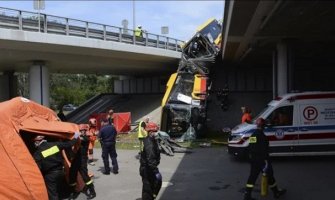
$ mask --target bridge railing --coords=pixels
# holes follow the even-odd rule
[[[44,14],[39,14],[34,12],[24,11],[0,7],[0,28],[4,28],[45,33],[81,37],[97,39],[108,41],[112,41],[131,44],[151,47],[181,52],[181,46],[183,41],[165,36],[145,32],[142,37],[135,37],[135,31],[131,29],[126,29],[119,27],[107,25],[91,22],[68,18]]]

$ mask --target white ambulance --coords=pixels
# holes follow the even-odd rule
[[[266,126],[264,131],[269,140],[270,146],[270,155],[274,156],[301,155],[335,155],[335,92],[305,92],[301,93],[290,93],[271,101],[268,105],[250,124],[246,123],[241,124],[232,129],[228,142],[228,152],[237,156],[246,156],[248,152],[249,141],[249,137],[256,130],[255,120],[260,117],[266,119]]]

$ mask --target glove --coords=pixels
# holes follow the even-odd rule
[[[79,132],[75,132],[74,137],[76,140],[80,135],[80,133]]]
[[[161,172],[157,172],[155,175],[155,176],[158,181],[162,181],[162,177],[160,173]]]
[[[265,165],[263,169],[262,168],[263,173],[266,173],[268,168],[268,162],[269,161],[265,160]]]

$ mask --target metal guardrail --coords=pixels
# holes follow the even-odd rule
[[[0,7],[0,28],[6,28],[11,29],[46,33],[81,37],[98,39],[108,41],[112,41],[143,46],[153,47],[163,49],[177,51],[181,52],[181,46],[184,42],[180,40],[160,35],[145,32],[141,38],[135,36],[135,31],[131,29],[126,29],[119,27],[106,25],[97,23],[62,17],[44,14],[5,8]]]

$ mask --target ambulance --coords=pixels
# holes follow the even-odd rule
[[[314,92],[292,93],[287,94],[272,100],[264,110],[249,123],[240,124],[234,128],[232,130],[228,140],[228,152],[233,155],[241,157],[248,155],[249,138],[256,128],[255,120],[260,117],[265,118],[266,124],[264,132],[269,141],[270,147],[270,156],[277,156],[312,155],[335,155],[335,91],[330,92]]]

